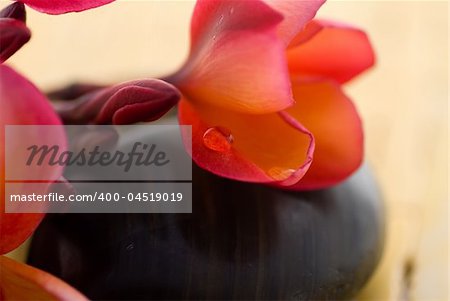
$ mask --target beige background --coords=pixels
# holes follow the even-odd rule
[[[378,67],[347,86],[347,91],[353,98],[365,120],[367,160],[374,168],[386,199],[388,219],[387,244],[382,264],[358,300],[447,300],[448,270],[448,174],[448,134],[448,2],[414,1],[334,1],[326,4],[320,12],[321,16],[348,22],[362,27],[370,34],[378,56]],[[164,75],[180,65],[187,53],[189,21],[193,5],[192,1],[122,1],[99,9],[82,13],[59,16],[49,16],[29,11],[28,23],[33,31],[33,39],[9,62],[43,89],[56,87],[78,80],[106,83],[142,77]],[[411,277],[405,276],[405,268],[409,264],[412,268]],[[6,1],[0,1],[3,7]]]

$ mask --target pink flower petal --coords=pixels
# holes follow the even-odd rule
[[[199,0],[194,12],[191,32],[192,44],[190,57],[184,67],[176,74],[168,78],[193,102],[218,106],[225,109],[248,113],[269,113],[278,111],[293,104],[289,78],[285,55],[285,46],[282,40],[278,38],[276,31],[279,24],[282,20],[282,16],[261,1]]]
[[[22,2],[32,8],[38,11],[49,14],[55,15],[73,12],[78,12],[98,7],[112,2],[115,0],[19,0]]]
[[[4,256],[0,256],[0,297],[4,300],[48,300],[71,301],[87,301],[88,299],[76,290],[61,280],[43,271],[22,263],[15,261]]]
[[[22,214],[4,213],[4,207],[5,197],[4,193],[5,185],[5,140],[4,125],[61,125],[60,121],[47,100],[36,87],[27,80],[6,65],[0,65],[0,113],[0,124],[1,128],[0,135],[0,206],[0,254],[6,253],[17,247],[31,235],[39,223],[43,216],[42,214]],[[9,141],[7,147],[16,150],[15,143],[19,144],[26,139],[31,142],[37,140],[43,144],[49,144],[53,145],[55,141],[65,150],[66,143],[62,127],[58,135],[50,137],[43,132],[38,130],[33,137],[21,137],[14,141]],[[38,170],[27,169],[27,172],[36,173],[47,180],[54,180],[58,179],[62,172],[62,168],[58,167],[56,168],[41,168]],[[22,193],[26,193],[31,186],[24,184]]]
[[[342,83],[346,82],[375,64],[375,56],[370,42],[366,34],[361,30],[345,25],[323,21],[313,21],[313,24],[307,25],[318,33],[315,36],[309,39],[304,43],[299,45],[297,40],[297,46],[289,48],[287,54],[290,72],[294,76],[302,76],[318,78],[330,78]],[[302,39],[300,36],[293,40]],[[320,31],[316,29],[322,27]],[[304,33],[300,33],[304,38]]]
[[[314,18],[319,8],[324,4],[326,0],[265,0],[267,3],[280,12],[281,12],[285,19],[283,21],[280,25],[278,29],[278,33],[281,38],[285,41],[285,45],[288,45],[291,41],[299,32],[303,30],[307,23]]]
[[[193,104],[185,100],[181,100],[179,106],[179,124],[192,125],[192,157],[199,166],[213,173],[223,177],[244,181],[265,183],[277,181],[284,185],[290,185],[299,181],[311,164],[314,142],[312,135],[303,127],[298,124],[293,124],[283,116],[276,113],[258,115],[240,113],[224,110],[218,110],[214,107]],[[188,145],[191,141],[186,141]]]

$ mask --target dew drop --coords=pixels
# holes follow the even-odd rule
[[[230,150],[234,139],[230,131],[223,127],[212,127],[205,131],[203,138],[203,142],[205,146],[209,149],[219,152],[225,152]]]
[[[234,12],[234,7],[231,7],[229,11],[229,15],[232,15]]]
[[[276,167],[272,167],[267,172],[270,177],[277,181],[281,181],[285,180],[295,173],[296,170],[288,168]]]

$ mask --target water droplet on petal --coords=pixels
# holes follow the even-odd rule
[[[268,175],[277,181],[281,181],[285,180],[295,173],[297,171],[296,170],[288,168],[277,167],[273,167],[268,170]]]
[[[225,152],[230,150],[234,139],[230,131],[223,127],[212,127],[205,131],[203,138],[203,142],[205,146],[209,149],[219,152]]]
[[[229,11],[229,13],[231,16],[234,12],[234,7],[231,7]]]

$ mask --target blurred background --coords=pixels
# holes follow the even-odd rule
[[[385,197],[387,214],[387,239],[383,259],[376,272],[357,300],[448,300],[448,294],[448,130],[448,39],[448,22],[449,6],[446,1],[332,1],[325,4],[319,13],[320,17],[338,20],[361,27],[369,34],[379,59],[375,68],[346,86],[346,91],[354,100],[363,118],[366,134],[366,160],[373,168]],[[32,40],[8,62],[44,90],[61,87],[74,82],[112,83],[137,78],[162,76],[177,68],[187,56],[190,17],[194,5],[193,1],[120,1],[85,13],[51,16],[28,11],[28,25],[33,33]],[[11,256],[23,256],[23,248]],[[0,6],[4,7],[11,2],[0,0]]]

